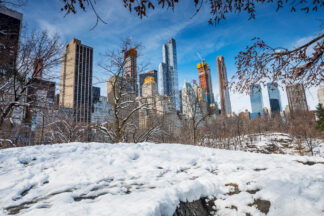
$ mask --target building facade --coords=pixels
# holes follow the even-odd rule
[[[268,95],[269,99],[270,107],[271,114],[278,113],[280,113],[282,110],[281,102],[280,93],[278,85],[279,84],[275,82],[273,83],[267,83],[267,87]]]
[[[60,107],[69,108],[73,110],[74,118],[76,122],[91,122],[92,100],[92,94],[93,54],[93,48],[92,48],[81,43],[81,41],[76,39],[72,39],[66,47],[66,51],[62,59],[61,77],[60,90]]]
[[[318,98],[318,102],[320,105],[321,103],[324,108],[324,85],[319,85],[321,86],[318,86],[317,94]]]
[[[20,13],[2,6],[0,6],[0,45],[1,55],[0,57],[2,61],[2,65],[5,62],[8,66],[9,67],[14,67],[16,63],[17,56],[19,47],[19,42],[21,30],[22,22],[23,15]]]
[[[308,111],[307,101],[306,99],[305,90],[303,84],[294,84],[296,85],[292,85],[286,86],[286,89],[288,100],[289,109],[290,113],[293,113],[297,111]]]
[[[260,84],[255,84],[250,87],[250,95],[251,109],[252,111],[251,116],[256,116],[264,114],[263,113],[263,104],[262,89]]]
[[[198,116],[201,116],[199,102],[195,92],[193,88],[189,82],[185,82],[181,92],[182,109],[182,113],[185,117],[190,118],[194,118]]]
[[[203,61],[202,63],[197,64],[197,66],[199,77],[199,83],[201,88],[205,90],[206,97],[206,101],[208,105],[209,106],[215,102],[214,99],[214,95],[212,89],[212,85],[211,72],[210,68],[207,63]]]
[[[217,66],[219,82],[220,104],[221,102],[221,114],[224,115],[229,115],[232,113],[231,104],[230,98],[229,91],[228,83],[226,66],[225,65],[225,61],[223,56],[218,56],[216,60],[217,62]]]
[[[98,102],[100,98],[101,93],[100,92],[100,88],[98,87],[92,86],[92,103],[94,104]]]
[[[144,82],[145,78],[148,77],[153,77],[155,82],[156,82],[157,86],[158,84],[158,74],[156,70],[152,70],[143,74],[139,74],[139,80],[140,92],[140,96],[142,96],[142,89]]]
[[[23,15],[20,13],[2,6],[0,6],[0,57],[1,63],[0,78],[0,82],[4,82],[3,77],[10,77],[11,73],[10,71],[16,67],[16,62],[18,54],[22,22]],[[20,124],[24,117],[25,113],[23,107],[18,106],[14,108],[12,113],[11,118],[14,123]],[[8,90],[4,97],[0,99],[0,102],[7,105],[9,101],[14,101],[14,97],[15,91],[13,87],[8,87]],[[18,101],[22,103],[26,102],[26,97],[23,97]]]
[[[165,95],[170,97],[172,101],[176,108],[177,109],[179,109],[179,101],[178,80],[177,60],[176,43],[175,41],[172,37],[167,43],[163,45],[162,49],[163,57],[163,61],[159,66],[159,70],[158,74],[159,82],[158,80],[159,85],[158,87],[160,95]]]
[[[208,113],[208,111],[206,99],[206,94],[204,89],[200,87],[196,84],[194,84],[193,87],[197,99],[200,107],[201,114],[204,116],[206,116]],[[210,107],[211,110],[215,106],[217,110],[216,104],[211,104]]]
[[[93,111],[91,117],[91,122],[94,123],[103,123],[109,121],[111,121],[113,118],[113,111],[112,106],[108,103],[107,98],[108,97],[100,96],[98,100],[93,105]]]
[[[137,75],[137,50],[132,48],[124,52],[124,59],[125,63],[124,68],[124,73],[123,77],[129,82],[130,91],[134,92],[136,96],[138,96],[138,92]]]
[[[158,126],[162,129],[169,133],[174,135],[179,133],[179,121],[175,107],[170,97],[158,94],[158,90],[157,85],[152,77],[147,77],[144,82],[142,87],[143,97],[138,97],[138,102],[140,107],[143,103],[148,105],[139,110],[139,128],[142,130],[146,130]]]

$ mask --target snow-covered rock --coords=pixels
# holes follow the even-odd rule
[[[306,155],[311,156],[310,148],[309,143],[307,144],[305,140],[300,140],[289,135],[284,133],[278,133],[270,132],[272,133],[252,134],[246,135],[239,137],[232,137],[229,139],[219,140],[209,139],[205,139],[203,145],[216,148],[224,148],[234,150],[238,150],[258,153],[271,154],[279,154],[302,155]],[[324,141],[319,139],[312,138],[312,139],[309,138],[311,141],[314,156],[324,157]]]
[[[235,151],[230,151],[185,145],[175,144],[154,144],[150,143],[134,144],[69,143],[65,144],[6,149],[0,151],[0,215],[6,215],[10,214],[35,216],[42,215],[114,215],[118,216],[131,215],[173,215],[180,202],[190,202],[205,197],[213,201],[216,215],[265,215],[323,215],[324,207],[324,159],[319,157],[310,157],[279,155],[269,155]],[[268,211],[262,210],[259,204],[263,204]]]

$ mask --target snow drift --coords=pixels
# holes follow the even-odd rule
[[[267,155],[236,151],[230,151],[176,144],[154,144],[150,143],[134,144],[71,143],[65,144],[6,149],[0,151],[0,214],[5,215],[98,215],[172,215],[181,201],[185,202],[197,200],[202,197],[209,197],[213,202],[215,214],[220,215],[243,215],[247,213],[251,215],[322,215],[324,208],[324,159],[317,157],[308,157],[281,155]],[[256,204],[259,199],[267,202],[268,212],[261,211]]]

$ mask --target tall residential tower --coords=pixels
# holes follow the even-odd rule
[[[251,117],[257,116],[258,115],[262,115],[263,113],[263,106],[262,89],[260,84],[255,84],[250,86],[250,93],[251,111],[252,109]]]
[[[217,64],[218,75],[219,81],[219,88],[221,107],[221,114],[223,115],[230,114],[232,113],[230,97],[229,92],[228,83],[227,74],[224,57],[223,56],[219,56],[216,58]]]
[[[162,49],[163,55],[163,61],[159,66],[158,79],[159,77],[159,93],[162,95],[166,95],[170,97],[173,104],[175,105],[176,109],[179,109],[179,100],[178,79],[177,62],[176,43],[175,41],[172,37],[167,43],[163,45]]]
[[[280,113],[282,110],[280,95],[279,89],[278,87],[278,83],[274,82],[275,83],[267,83],[267,87],[269,99],[271,114],[278,113]]]
[[[291,113],[298,111],[308,111],[307,101],[306,99],[305,90],[303,84],[296,84],[294,85],[290,85],[286,87],[287,95],[288,99],[288,103],[290,112]]]
[[[93,70],[92,72],[93,58],[93,48],[82,44],[80,40],[72,39],[66,47],[66,52],[63,56],[62,61],[61,76],[59,105],[60,107],[69,108],[73,110],[74,120],[78,122],[91,122],[92,91],[92,78]]]

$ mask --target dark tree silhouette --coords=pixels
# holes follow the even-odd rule
[[[265,43],[264,41],[259,38],[251,39],[254,43],[250,46],[247,46],[245,51],[241,51],[236,58],[237,71],[235,76],[232,79],[232,86],[239,92],[248,92],[250,86],[259,83],[264,85],[268,82],[273,82],[280,81],[282,85],[287,85],[299,83],[303,83],[305,87],[316,86],[324,82],[324,65],[323,61],[324,55],[324,34],[321,34],[303,45],[294,49],[278,48],[274,48]]]
[[[191,0],[195,8],[194,15],[199,12],[203,5],[207,5],[210,9],[211,16],[209,20],[209,24],[214,24],[218,23],[222,20],[225,20],[227,15],[235,13],[247,12],[249,15],[249,19],[255,19],[256,6],[263,4],[276,4],[276,11],[278,11],[284,7],[288,7],[292,13],[298,10],[304,11],[306,14],[310,11],[321,11],[321,9],[324,9],[324,0],[317,0],[309,2],[307,1],[281,0],[276,1],[272,0],[264,1],[266,0]],[[160,7],[164,9],[168,9],[170,8],[173,10],[180,1],[181,0],[121,0],[125,8],[128,8],[130,12],[134,12],[141,18],[147,16],[149,10],[153,10],[157,7]],[[71,13],[75,14],[79,10],[86,11],[86,8],[89,7],[95,10],[94,6],[97,0],[63,0],[63,6],[61,9],[62,11],[66,11],[67,14]]]

